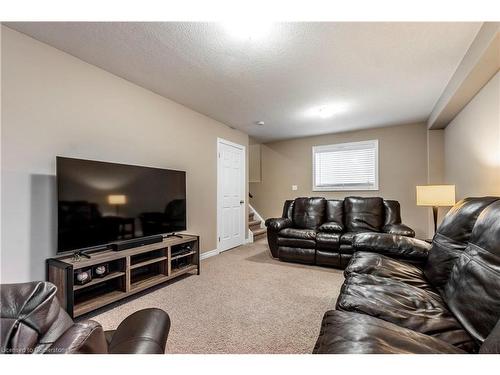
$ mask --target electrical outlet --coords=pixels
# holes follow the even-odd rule
[[[298,190],[298,186],[296,185],[292,185],[292,191],[297,191]]]

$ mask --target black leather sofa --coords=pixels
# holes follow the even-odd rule
[[[57,289],[53,284],[46,282],[31,282],[18,284],[1,284],[1,310],[0,353],[5,354],[102,354],[106,353],[115,354],[164,354],[166,343],[170,327],[169,315],[162,310],[154,308],[144,309],[134,313],[121,322],[116,330],[104,332],[101,325],[94,321],[90,320],[75,323],[61,307],[56,296]]]
[[[380,232],[412,237],[416,234],[413,230],[402,223],[399,202],[392,200],[387,200],[377,197],[370,198],[354,197],[348,197],[342,200],[319,198],[306,198],[302,197],[285,201],[282,218],[272,218],[266,220],[268,243],[273,257],[286,261],[344,268],[351,258],[353,253],[352,240],[356,234],[366,232]]]
[[[353,246],[356,251],[345,271],[346,279],[337,301],[336,310],[328,311],[323,318],[319,337],[313,352],[320,353],[500,353],[500,198],[494,197],[469,198],[457,203],[445,217],[430,245],[425,242],[387,234],[361,234],[354,237]],[[413,264],[401,260],[408,256],[414,260],[417,253],[420,261]]]

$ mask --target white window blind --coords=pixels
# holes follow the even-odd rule
[[[313,147],[313,190],[318,191],[353,190],[378,190],[378,140],[365,141]]]

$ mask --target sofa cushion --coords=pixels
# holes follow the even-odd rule
[[[337,250],[337,252],[333,252],[329,250],[320,249],[316,249],[316,263],[317,265],[333,267],[340,267],[341,265],[341,257]]]
[[[340,243],[340,240],[341,234],[337,233],[330,233],[318,232],[316,236],[316,245],[318,249],[322,249],[327,250],[333,252],[333,251],[338,252]]]
[[[284,204],[282,214],[282,218],[287,218],[291,220],[293,220],[293,212],[294,200],[286,200]]]
[[[468,243],[475,223],[481,212],[489,205],[499,199],[495,197],[484,197],[482,198],[467,198],[455,204],[447,214],[438,228],[437,232],[432,241],[432,246],[424,270],[425,275],[435,288],[442,290],[448,279],[455,261],[464,250]]]
[[[340,242],[341,244],[352,245],[354,237],[358,234],[362,233],[360,232],[346,232],[341,235]]]
[[[326,222],[319,226],[318,231],[322,232],[339,233],[343,231],[344,227],[341,225],[335,222]]]
[[[477,219],[467,248],[460,255],[453,267],[448,281],[444,288],[444,299],[456,317],[470,334],[482,343],[490,333],[500,317],[500,200],[497,200],[484,209]]]
[[[371,198],[355,197],[348,197],[344,199],[345,219],[346,230],[349,232],[380,231],[384,223],[384,212],[383,199],[376,197]]]
[[[333,310],[325,313],[322,323],[319,336],[312,353],[319,354],[437,354],[441,353],[452,354],[464,354],[462,350],[443,341],[396,325],[367,315]]]
[[[316,240],[297,238],[291,238],[278,236],[277,242],[278,246],[293,247],[299,247],[311,249],[315,249],[316,247]]]
[[[404,259],[410,261],[415,261],[426,262],[431,246],[425,241],[404,236],[369,232],[367,233],[360,233],[355,235],[353,240],[352,245],[355,250],[377,253]]]
[[[342,227],[341,231],[343,230],[344,224],[344,200],[339,200],[330,199],[326,201],[326,215],[325,222],[334,222],[338,224],[338,225]]]
[[[326,204],[326,200],[323,198],[298,198],[294,200],[293,209],[293,218],[294,226],[298,228],[309,229],[315,229],[321,225],[325,220]]]
[[[311,240],[315,240],[317,233],[315,230],[308,229],[286,228],[285,228],[278,233],[279,237],[295,238],[302,239]]]
[[[357,251],[354,254],[349,264],[344,271],[344,274],[346,278],[355,273],[360,274],[364,274],[397,280],[416,287],[424,289],[429,289],[433,288],[425,278],[422,269],[406,262],[396,260],[380,254],[369,252],[363,252]]]
[[[352,274],[347,277],[337,302],[337,309],[367,314],[415,331],[433,336],[468,351],[474,350],[476,346],[474,340],[462,327],[448,309],[438,293],[426,289],[422,289],[393,279],[363,274]]]
[[[344,254],[354,254],[355,251],[351,244],[345,244],[341,243],[339,248],[341,253]]]
[[[278,249],[280,259],[286,261],[302,263],[307,264],[315,264],[315,249],[309,249],[294,247],[279,246]]]
[[[383,200],[384,210],[384,226],[386,225],[390,225],[401,224],[402,220],[401,222],[400,206],[399,202],[395,200]]]

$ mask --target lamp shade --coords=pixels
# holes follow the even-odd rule
[[[416,186],[417,206],[452,206],[455,204],[455,185],[428,185],[424,186]]]
[[[126,204],[127,200],[125,195],[108,195],[108,203],[112,205],[121,205]]]

